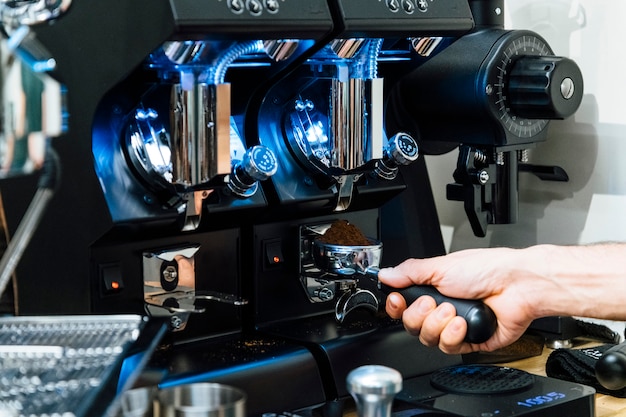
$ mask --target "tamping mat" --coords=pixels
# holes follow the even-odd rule
[[[484,365],[466,365],[444,368],[432,374],[430,382],[436,388],[445,392],[460,394],[503,394],[518,391],[529,387],[533,385],[535,381],[534,376],[524,371],[512,368]]]

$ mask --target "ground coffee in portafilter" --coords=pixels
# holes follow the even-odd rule
[[[344,220],[336,220],[326,232],[319,239],[321,242],[334,245],[349,246],[366,246],[372,244],[368,238],[355,226]]]

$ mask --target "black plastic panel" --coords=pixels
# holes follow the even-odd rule
[[[267,337],[248,338],[237,335],[211,341],[204,341],[177,347],[174,356],[166,350],[156,353],[149,366],[149,371],[163,371],[165,375],[159,386],[163,388],[197,382],[210,382],[228,384],[239,388],[246,392],[248,398],[246,403],[247,415],[259,415],[266,412],[277,412],[317,406],[326,400],[322,383],[314,356],[306,349],[283,340]]]
[[[272,2],[257,0],[230,0],[226,1],[208,0],[171,0],[176,23],[184,32],[199,32],[210,33],[212,37],[226,34],[230,37],[240,38],[248,36],[264,37],[268,34],[270,39],[280,39],[287,32],[289,37],[300,36],[318,38],[320,33],[328,33],[334,27],[327,2],[323,0],[308,0],[304,3],[300,0],[287,0],[273,3],[278,3],[273,9],[267,5]]]
[[[340,3],[345,21],[346,33],[354,35],[365,34],[372,36],[396,35],[411,36],[419,34],[433,36],[461,34],[466,33],[475,26],[467,0],[388,0],[384,1],[374,0],[341,0]]]

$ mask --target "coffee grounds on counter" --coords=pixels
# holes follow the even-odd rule
[[[364,246],[371,245],[370,240],[355,226],[344,220],[337,220],[332,223],[330,228],[318,239],[324,243],[336,245],[349,246]]]

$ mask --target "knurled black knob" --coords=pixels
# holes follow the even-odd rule
[[[583,98],[583,78],[579,67],[573,60],[563,57],[536,55],[529,55],[521,57],[514,62],[509,73],[508,82],[507,100],[513,115],[529,119],[564,119],[572,115],[578,108]]]

